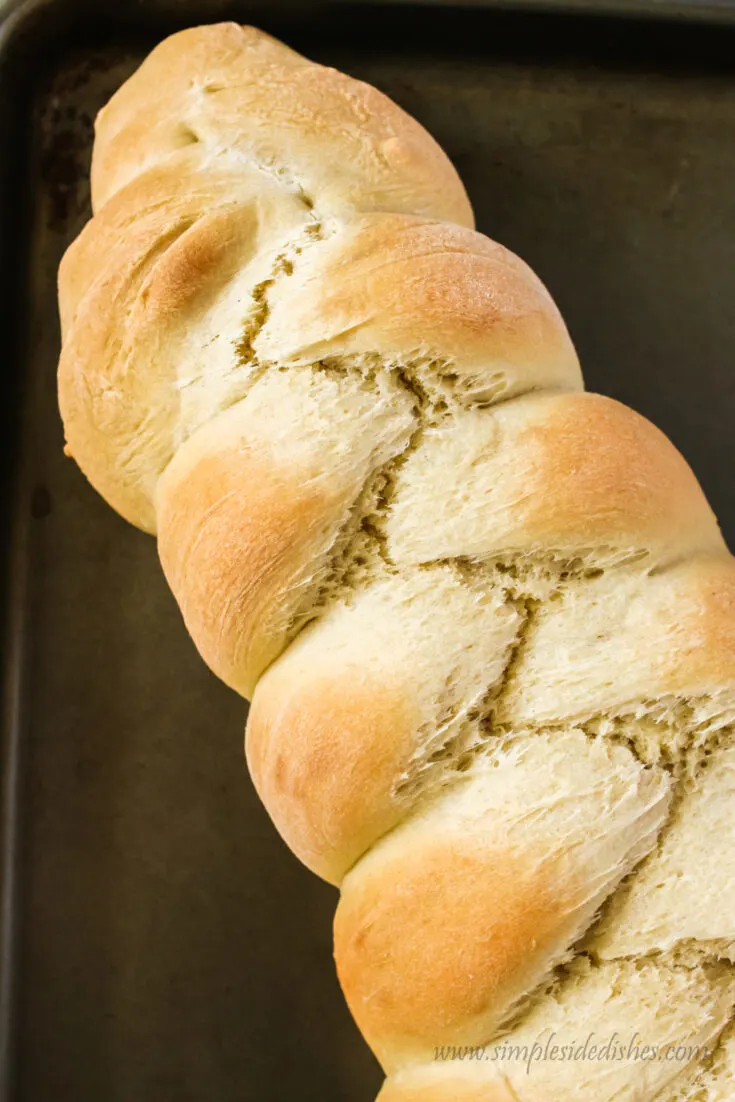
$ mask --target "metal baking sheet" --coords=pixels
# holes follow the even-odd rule
[[[381,1075],[342,1003],[331,961],[331,922],[337,894],[302,869],[277,838],[247,779],[242,754],[243,704],[205,670],[187,637],[158,568],[154,542],[115,516],[64,456],[54,388],[58,340],[54,277],[60,254],[88,216],[87,176],[95,111],[159,36],[178,25],[228,16],[261,24],[306,54],[376,83],[421,120],[448,150],[468,186],[481,229],[513,248],[536,268],[559,301],[583,360],[588,385],[630,403],[665,429],[693,463],[731,541],[735,533],[735,482],[732,477],[735,372],[735,35],[732,4],[618,4],[643,14],[696,15],[697,26],[445,5],[146,3],[78,5],[38,0],[14,3],[0,43],[0,203],[4,319],[1,510],[4,638],[0,1099],[4,1102],[254,1102],[371,1100]]]

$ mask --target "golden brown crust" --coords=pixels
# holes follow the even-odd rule
[[[254,634],[267,614],[263,599],[287,584],[315,539],[325,517],[341,506],[316,485],[295,486],[284,472],[275,472],[250,452],[223,448],[217,454],[204,457],[182,478],[161,484],[159,514],[159,553],[167,581],[178,599],[186,625],[207,665],[228,685],[249,697],[259,675],[276,653]],[[272,642],[279,650],[285,640],[277,638]],[[251,491],[257,485],[258,496]]]
[[[420,125],[376,89],[333,70],[310,62],[255,28],[226,23],[182,31],[161,43],[98,115],[92,174],[92,194],[96,210],[136,174],[187,147],[206,157],[210,151],[261,165],[268,171],[281,171],[325,210],[405,210],[472,226],[472,213],[463,186],[443,151]]]
[[[363,673],[356,682],[354,672],[342,679],[317,674],[308,684],[291,682],[289,666],[274,665],[258,683],[248,717],[246,744],[248,765],[257,790],[285,841],[304,864],[323,878],[338,883],[343,873],[380,835],[398,822],[405,808],[393,792],[395,784],[415,748],[415,732],[419,724],[415,703],[398,677],[394,688],[382,670],[379,677]]]
[[[730,553],[693,562],[683,589],[681,604],[669,605],[669,626],[671,646],[667,651],[671,681],[679,690],[682,683],[699,682],[711,690],[717,687],[735,681],[735,560]]]
[[[723,546],[716,519],[689,465],[665,435],[650,422],[618,401],[595,394],[571,394],[550,398],[545,417],[536,419],[520,437],[518,444],[533,456],[528,481],[535,488],[539,509],[529,524],[530,536],[549,543],[549,535],[566,531],[582,547],[606,538],[619,546],[634,537],[637,547],[666,544],[681,553],[687,544],[699,550]]]
[[[544,285],[518,257],[493,241],[459,226],[392,214],[374,214],[352,221],[317,246],[292,278],[273,289],[270,315],[257,344],[262,359],[301,364],[332,356],[360,356],[378,353],[385,362],[411,365],[434,361],[428,372],[428,385],[446,380],[464,400],[480,402],[543,387],[581,388],[581,377],[577,357],[562,318]]]
[[[383,862],[379,878],[346,878],[335,920],[335,957],[341,986],[357,1024],[387,1071],[406,1060],[406,1053],[432,1051],[434,1045],[483,1042],[484,1036],[473,1036],[472,1022],[482,1021],[489,1005],[503,1002],[503,991],[534,954],[545,955],[558,935],[558,926],[569,910],[568,900],[559,896],[550,873],[529,854],[518,855],[510,850],[485,849],[475,837],[462,842],[432,839],[419,850]]]
[[[704,557],[691,562],[689,569],[680,569],[681,583],[674,588],[675,599],[667,601],[665,621],[666,641],[662,649],[672,692],[689,694],[713,692],[717,689],[735,685],[735,558],[727,553],[718,556]]]
[[[179,165],[163,167],[136,179],[96,215],[66,252],[59,271],[60,308],[64,338],[58,376],[59,398],[69,450],[97,490],[131,523],[155,532],[153,497],[158,478],[180,442],[204,420],[244,395],[250,384],[249,366],[238,361],[235,339],[244,326],[242,300],[268,269],[259,250],[289,231],[297,233],[306,216],[295,199],[266,186],[258,193],[248,173],[213,172],[190,177]],[[221,370],[211,373],[203,360],[203,351]],[[236,325],[232,339],[226,331]]]
[[[453,1075],[443,1075],[432,1078],[430,1073],[422,1074],[419,1070],[419,1074],[387,1078],[376,1102],[524,1102],[521,1097],[500,1079],[493,1076],[484,1079],[477,1075],[473,1077],[463,1075],[459,1072]],[[564,1102],[560,1098],[552,1102]]]
[[[479,559],[534,555],[589,560],[591,567],[646,554],[649,566],[698,551],[721,550],[725,547],[715,517],[690,467],[668,439],[646,419],[614,400],[587,393],[533,394],[486,411],[470,411],[431,433],[402,470],[387,527],[389,547],[396,561],[409,564],[463,555]]]
[[[185,160],[180,158],[171,163],[163,165],[137,176],[85,225],[80,234],[68,247],[59,267],[60,309],[64,331],[68,332],[79,302],[104,271],[116,272],[121,265],[130,264],[134,269],[146,261],[155,247],[158,259],[169,243],[173,233],[224,206],[231,207],[233,192],[245,199],[247,192],[242,179],[231,172],[211,172],[192,175]]]

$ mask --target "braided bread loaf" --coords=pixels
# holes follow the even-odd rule
[[[246,752],[256,787],[285,841],[312,870],[342,888],[334,932],[339,977],[356,1021],[388,1074],[381,1102],[620,1102],[729,1100],[735,1093],[735,879],[728,824],[735,797],[735,568],[694,475],[668,440],[647,421],[613,400],[585,393],[572,343],[548,292],[519,258],[474,232],[467,196],[447,159],[421,127],[374,89],[305,60],[257,30],[228,24],[185,31],[162,43],[98,116],[92,176],[95,215],[63,258],[59,286],[63,339],[58,385],[69,450],[91,482],[126,519],[157,535],[163,568],[197,647],[216,675],[251,701]],[[609,1048],[605,1057],[574,1049],[591,1035]]]

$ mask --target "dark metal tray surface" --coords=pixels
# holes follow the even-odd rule
[[[110,18],[102,5],[77,7],[51,0],[14,6],[0,50],[0,201],[4,319],[2,426],[2,565],[9,580],[4,593],[2,996],[0,1000],[0,1099],[4,1102],[253,1102],[370,1100],[381,1076],[342,1003],[331,961],[331,921],[337,893],[304,871],[281,843],[254,795],[242,758],[243,704],[207,672],[188,639],[158,567],[154,542],[117,518],[64,455],[54,387],[58,342],[54,273],[63,250],[88,217],[88,171],[94,113],[160,35],[178,25],[228,16],[258,23],[309,55],[374,82],[423,121],[450,153],[468,186],[480,228],[517,251],[535,267],[556,296],[583,359],[588,386],[623,400],[654,419],[689,457],[731,540],[735,533],[735,483],[731,475],[735,393],[735,35],[732,5],[668,5],[667,14],[699,16],[697,26],[433,5],[119,3]]]

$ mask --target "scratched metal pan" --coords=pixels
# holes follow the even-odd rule
[[[116,517],[64,456],[54,393],[58,342],[54,275],[60,256],[89,214],[88,174],[94,113],[159,36],[183,24],[228,17],[260,23],[309,55],[376,83],[419,118],[448,150],[468,186],[480,227],[526,257],[554,292],[580,351],[589,386],[620,398],[657,421],[689,457],[731,540],[735,534],[735,481],[732,476],[735,374],[735,17],[731,4],[599,3],[617,15],[588,17],[543,2],[508,12],[487,5],[287,4],[26,1],[6,7],[0,47],[0,175],[2,346],[0,406],[0,510],[4,637],[0,1099],[4,1102],[359,1102],[373,1099],[381,1076],[342,1004],[331,962],[331,921],[337,894],[303,870],[280,842],[254,795],[242,759],[243,704],[209,674],[190,644],[158,568],[154,543]]]

